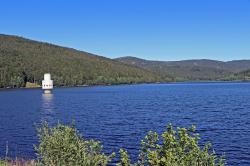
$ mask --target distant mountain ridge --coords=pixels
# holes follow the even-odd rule
[[[240,60],[230,61],[226,62],[206,59],[183,60],[181,61],[155,61],[142,59],[134,57],[122,57],[114,59],[116,60],[123,63],[136,66],[139,67],[155,72],[174,77],[178,80],[178,79],[183,80],[215,80],[222,79],[231,75],[235,73],[241,72],[250,69],[250,60]]]

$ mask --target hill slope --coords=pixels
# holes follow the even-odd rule
[[[137,67],[124,64],[110,59],[69,48],[62,47],[46,43],[31,40],[20,37],[5,35],[0,35],[0,87],[16,87],[25,86],[25,82],[36,82],[40,84],[44,73],[49,72],[52,74],[52,78],[56,86],[71,86],[89,84],[112,84],[127,83],[150,82],[154,82],[163,80],[160,76],[152,72]]]
[[[243,71],[236,73],[233,74],[224,78],[223,79],[223,80],[230,81],[243,81],[241,80],[246,81],[250,81],[250,70],[246,70],[244,71]]]
[[[141,59],[134,57],[123,57],[115,59],[116,60],[123,63],[132,65],[140,67],[149,70],[166,75],[169,75],[181,80],[215,80],[223,78],[228,76],[234,73],[250,69],[250,60],[233,61],[225,62],[205,59],[197,60],[172,61],[152,61]]]

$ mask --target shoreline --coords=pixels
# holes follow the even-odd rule
[[[67,86],[54,86],[54,88],[70,88],[87,87],[91,87],[108,86],[113,86],[132,85],[149,84],[179,84],[192,83],[196,84],[203,83],[212,83],[210,84],[217,83],[250,83],[250,80],[234,80],[230,81],[216,80],[211,80],[213,81],[207,80],[199,80],[197,81],[184,81],[166,82],[155,82],[147,83],[149,82],[135,83],[131,83],[113,84],[107,84],[89,85],[85,85]],[[41,86],[37,87],[18,87],[12,88],[10,87],[0,88],[0,91],[3,90],[23,89],[41,89]]]

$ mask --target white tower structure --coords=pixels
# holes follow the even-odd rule
[[[44,80],[42,82],[42,88],[44,91],[44,93],[48,94],[46,93],[51,93],[51,91],[53,88],[53,80],[51,80],[51,76],[50,73],[46,73],[45,75],[44,73]]]

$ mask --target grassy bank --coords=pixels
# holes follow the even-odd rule
[[[30,161],[19,159],[15,159],[17,160],[4,160],[0,161],[0,166],[37,166],[38,164],[39,163],[34,160],[30,160]]]

